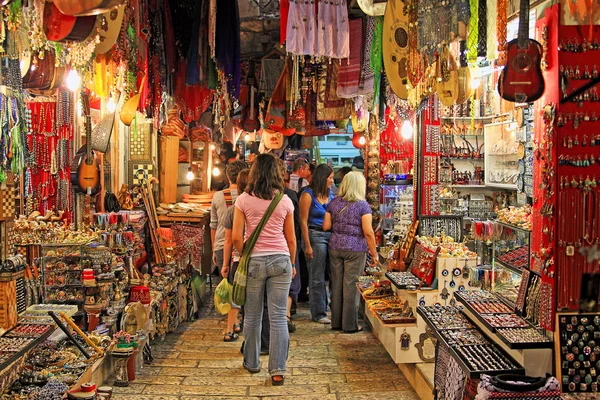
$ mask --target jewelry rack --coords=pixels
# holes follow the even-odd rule
[[[598,358],[600,354],[600,348],[597,344],[600,339],[600,314],[596,313],[590,314],[559,314],[556,317],[555,344],[556,370],[558,380],[562,383],[562,393],[598,392],[600,384],[600,362]]]
[[[597,183],[600,179],[599,149],[600,141],[596,142],[600,121],[600,105],[597,85],[573,97],[573,93],[590,82],[598,73],[600,50],[593,42],[600,34],[600,26],[560,25],[562,11],[558,3],[544,10],[544,16],[536,22],[537,39],[547,51],[547,67],[544,73],[546,89],[543,99],[537,103],[534,115],[536,128],[534,140],[534,189],[533,220],[534,229],[531,240],[532,260],[531,270],[537,272],[541,277],[539,308],[540,312],[540,326],[552,331],[557,328],[556,312],[576,311],[580,310],[581,286],[585,274],[598,272],[598,261],[588,257],[599,239],[597,216],[600,192]],[[559,370],[561,365],[557,364],[555,369]],[[594,63],[598,66],[594,73]]]
[[[432,236],[440,236],[444,234],[453,238],[457,242],[462,241],[463,234],[462,236],[463,216],[421,216],[419,227],[419,235]]]

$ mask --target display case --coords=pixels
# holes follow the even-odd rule
[[[516,305],[523,272],[529,272],[530,264],[530,250],[531,232],[527,230],[500,222],[495,222],[501,231],[500,235],[493,242],[493,272],[494,279],[492,283],[492,291],[501,296],[512,304]]]
[[[519,156],[519,150],[523,148],[517,140],[517,124],[513,122],[502,122],[500,123],[489,124],[484,126],[485,146],[485,185],[488,186],[516,190],[519,173],[519,169],[518,160],[524,156]]]
[[[494,262],[505,268],[510,269],[517,273],[522,273],[523,270],[529,269],[530,259],[530,247],[531,231],[527,230],[501,222],[496,222],[497,226],[501,227],[501,234],[494,242]]]
[[[82,278],[83,262],[80,245],[41,245],[41,265],[43,281],[43,299],[44,303],[55,304],[73,304],[82,305],[84,301],[84,289]]]
[[[408,181],[398,181],[381,185],[381,197],[380,210],[384,218],[383,223],[383,229],[387,232],[394,231],[401,235],[405,234],[409,225],[413,222],[414,216],[414,200],[412,182]]]

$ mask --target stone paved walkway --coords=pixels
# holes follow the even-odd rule
[[[224,318],[212,312],[193,323],[185,323],[174,333],[169,334],[164,341],[153,345],[154,365],[145,367],[143,375],[138,377],[128,388],[115,388],[114,400],[197,400],[204,399],[221,400],[225,399],[338,400],[419,400],[417,396],[376,337],[369,331],[350,335],[331,331],[329,327],[311,322],[308,309],[302,304],[294,318],[298,329],[292,334],[286,381],[284,386],[272,387],[266,368],[268,356],[261,356],[262,371],[257,374],[251,374],[242,368],[242,357],[239,351],[242,339],[232,343],[224,343],[222,339],[225,323]]]

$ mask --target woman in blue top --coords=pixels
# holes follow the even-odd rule
[[[332,323],[326,314],[327,302],[327,295],[325,281],[325,272],[328,253],[328,244],[331,233],[323,231],[323,223],[327,207],[334,196],[331,188],[334,178],[334,170],[324,163],[315,168],[310,186],[302,194],[300,200],[300,221],[304,252],[307,262],[307,266],[309,273],[309,295],[312,320],[324,324]]]

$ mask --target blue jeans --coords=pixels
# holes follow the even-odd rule
[[[245,343],[244,350],[244,368],[257,373],[260,369],[260,363],[259,359],[261,344],[262,319],[266,287],[266,298],[269,317],[270,329],[269,360],[269,374],[274,375],[281,375],[285,373],[289,347],[289,334],[287,324],[287,301],[292,274],[292,267],[289,255],[276,255],[252,257],[249,262],[246,295],[244,326]]]
[[[309,297],[311,314],[313,321],[317,321],[323,318],[327,317],[326,311],[327,307],[327,294],[325,282],[325,273],[328,255],[328,244],[331,234],[330,232],[325,232],[309,229],[309,236],[310,244],[313,250],[313,258],[306,260],[309,273]]]

